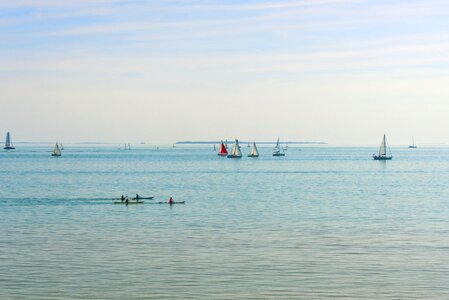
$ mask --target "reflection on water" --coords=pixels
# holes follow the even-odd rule
[[[317,299],[341,297],[359,299],[449,299],[449,238],[449,181],[449,149],[394,149],[393,161],[372,161],[369,148],[303,148],[300,152],[291,147],[284,158],[271,158],[271,148],[261,148],[259,159],[232,160],[218,157],[209,149],[190,148],[158,149],[135,148],[126,152],[113,149],[80,147],[72,149],[67,145],[63,156],[55,160],[38,147],[0,154],[0,227],[0,298],[67,299]],[[131,195],[156,196],[141,205],[112,205],[112,199],[124,194]],[[175,201],[186,201],[185,205],[156,204],[167,200],[172,195]]]

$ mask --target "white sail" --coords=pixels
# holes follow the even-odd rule
[[[251,150],[250,156],[259,156],[258,150],[255,142],[253,142],[253,146]]]
[[[236,139],[232,149],[231,154],[233,156],[239,157],[242,156],[242,155],[239,144],[237,139]]]
[[[381,144],[380,148],[379,149],[379,156],[386,156],[387,152],[386,145],[386,138],[385,134],[384,134]]]
[[[59,147],[58,143],[56,143],[54,148],[53,153],[52,155],[55,156],[61,156],[61,151]]]
[[[278,136],[277,142],[273,150],[273,155],[276,156],[282,156],[284,155],[282,151],[283,150],[281,146],[280,145],[280,140]]]

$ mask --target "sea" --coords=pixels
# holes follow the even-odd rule
[[[0,299],[357,299],[449,299],[449,147],[392,148],[393,161],[374,161],[371,157],[378,147],[289,146],[284,157],[272,157],[272,147],[259,147],[260,158],[247,158],[250,148],[242,147],[244,157],[240,159],[218,157],[211,146],[158,147],[147,145],[137,145],[126,151],[114,145],[92,145],[66,144],[61,157],[51,157],[52,145],[18,144],[15,151],[0,151]],[[113,204],[113,200],[123,195],[131,196],[155,197],[138,205]],[[169,197],[186,204],[166,205]]]

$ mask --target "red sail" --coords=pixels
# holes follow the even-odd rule
[[[223,142],[221,144],[221,148],[219,153],[217,154],[220,155],[224,156],[228,154],[228,152]]]

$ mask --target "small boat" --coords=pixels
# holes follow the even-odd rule
[[[168,205],[177,204],[185,204],[185,201],[181,201],[175,202],[176,201],[169,203],[171,202],[165,201],[167,202],[158,202],[158,204],[170,204]]]
[[[217,155],[222,156],[227,156],[228,154],[228,152],[224,143],[223,142],[222,140],[221,143],[220,150]]]
[[[417,148],[417,147],[414,142],[414,137],[412,137],[412,145],[409,145],[408,148]]]
[[[130,199],[135,200],[142,200],[140,199],[149,200],[154,199],[154,196],[148,197],[141,197],[139,196],[138,198],[136,197]]]
[[[6,139],[4,149],[7,150],[14,150],[15,148],[12,143],[11,140],[10,136],[10,132],[7,132],[6,137]]]
[[[242,153],[240,148],[239,143],[237,139],[236,138],[232,149],[230,154],[226,156],[229,158],[240,158],[242,157]]]
[[[117,204],[126,204],[124,205],[133,204],[143,204],[144,202],[145,201],[136,200],[138,201],[134,200],[130,201],[129,200],[127,201],[115,201],[112,203]]]
[[[377,154],[373,154],[373,159],[376,160],[391,160],[392,158],[391,151],[389,146],[387,143],[386,136],[385,133],[382,139],[381,145],[379,149],[379,153],[376,155]],[[387,149],[388,147],[389,155],[387,155],[387,154]]]
[[[282,147],[281,149],[280,142],[280,141],[278,136],[277,142],[273,150],[273,152],[272,156],[285,156],[285,152],[284,154]]]
[[[56,143],[53,151],[51,155],[52,156],[57,156],[57,157],[61,156],[61,151],[59,147],[58,143]]]
[[[63,144],[61,142],[60,145],[60,150],[64,150]]]
[[[253,142],[253,144],[250,154],[249,153],[248,157],[259,157],[259,155],[257,147],[255,142]]]

